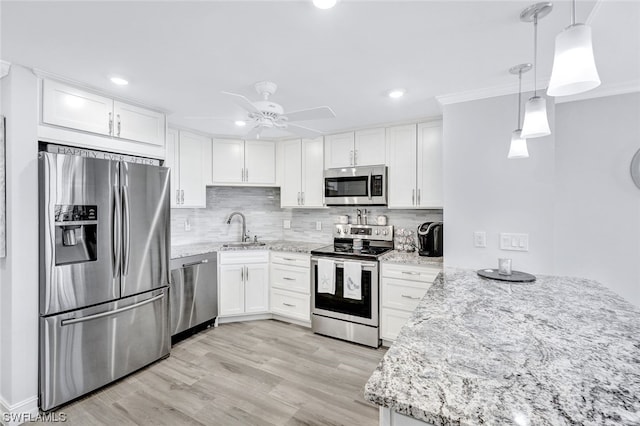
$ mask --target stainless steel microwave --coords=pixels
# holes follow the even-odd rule
[[[377,165],[375,166],[369,166],[351,167],[327,169],[324,174],[324,188],[325,204],[328,206],[357,206],[362,205],[387,206],[387,167],[383,165]]]

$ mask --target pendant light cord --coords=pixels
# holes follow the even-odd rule
[[[533,19],[534,27],[534,56],[533,61],[534,81],[534,97],[538,96],[537,95],[537,31],[538,19],[537,12],[534,16],[534,21]]]
[[[571,26],[575,26],[576,24],[576,0],[572,0],[571,15]]]
[[[521,96],[522,90],[521,92],[522,73],[522,69],[520,69],[518,75],[519,73],[519,80],[518,107],[517,128],[517,129],[521,129]]]

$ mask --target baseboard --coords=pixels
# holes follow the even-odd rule
[[[0,424],[7,426],[16,426],[31,421],[38,421],[40,414],[38,404],[38,396],[34,396],[12,405],[5,402],[3,398],[0,397]]]
[[[276,320],[284,322],[290,323],[301,326],[307,328],[311,328],[311,324],[310,320],[308,321],[304,321],[297,319],[296,319],[289,317],[276,314],[273,314],[273,319]]]
[[[261,320],[268,319],[272,319],[272,313],[263,313],[261,314],[244,314],[232,316],[222,317],[218,316],[217,322],[220,324],[247,321]]]

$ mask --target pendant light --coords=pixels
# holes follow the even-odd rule
[[[592,44],[591,28],[584,24],[576,24],[575,9],[575,0],[573,0],[571,10],[571,25],[556,36],[554,58],[551,77],[547,92],[548,96],[564,96],[578,94],[590,90],[599,86],[601,82],[596,68]]]
[[[534,26],[534,57],[533,61],[534,79],[534,96],[529,99],[525,107],[525,113],[524,122],[522,128],[522,137],[526,139],[546,136],[551,133],[548,122],[546,107],[546,99],[537,95],[537,29],[538,21],[552,11],[552,4],[548,2],[543,2],[532,5],[521,12],[520,17],[521,21],[526,22],[533,22]]]
[[[527,63],[525,64],[520,64],[512,67],[509,71],[512,74],[517,74],[519,78],[518,101],[517,127],[512,133],[510,148],[508,154],[508,159],[515,159],[528,158],[529,156],[526,139],[521,136],[522,129],[520,124],[521,120],[521,97],[522,89],[521,91],[522,73],[527,72],[532,68],[532,64]]]

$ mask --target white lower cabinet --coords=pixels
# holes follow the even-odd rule
[[[269,313],[269,269],[268,265],[269,251],[234,251],[232,252],[220,252],[218,261],[219,266],[218,275],[219,317]]]
[[[417,306],[441,270],[439,267],[418,265],[396,264],[382,262],[381,267],[380,332],[382,341],[391,342],[395,340],[400,330]]]
[[[306,254],[282,252],[271,252],[270,276],[271,288],[270,292],[271,312],[276,315],[291,319],[305,325],[310,325],[310,255]]]

